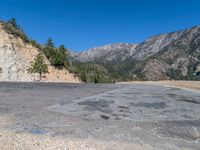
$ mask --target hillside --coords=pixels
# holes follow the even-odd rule
[[[15,20],[11,20],[11,22],[0,22],[0,81],[34,81],[39,79],[38,74],[29,74],[27,70],[31,65],[33,63],[34,59],[39,52],[43,53],[45,57],[45,61],[48,65],[48,73],[43,75],[43,80],[53,82],[80,82],[79,77],[83,82],[102,83],[111,83],[120,81],[141,80],[198,80],[200,79],[192,74],[200,71],[200,26],[164,34],[153,36],[141,43],[137,44],[117,43],[89,49],[89,50],[83,52],[77,53],[69,52],[62,44],[59,48],[54,46],[52,39],[47,40],[49,45],[43,45],[37,44],[37,42],[28,38],[21,28],[21,27],[16,24]]]
[[[75,53],[73,56],[77,59],[82,62],[86,62],[93,61],[97,62],[118,60],[119,59],[124,60],[131,56],[134,52],[137,45],[138,44],[117,43],[119,44],[113,44],[107,45],[100,47],[92,48],[86,51],[79,53]]]
[[[168,34],[166,36],[163,40],[164,41],[171,41],[166,44],[158,44],[158,52],[153,55],[143,62],[143,67],[142,71],[145,75],[146,79],[151,80],[173,79],[195,79],[195,78],[192,73],[199,71],[200,63],[200,26],[198,26],[193,28],[181,31]],[[160,35],[159,37],[158,35],[158,40],[159,40],[162,35]]]
[[[0,81],[31,81],[38,80],[39,78],[40,77],[36,74],[29,74],[27,71],[34,59],[37,54],[39,53],[39,49],[29,43],[25,42],[19,37],[17,37],[12,34],[7,33],[3,28],[3,23],[0,23]],[[62,69],[59,70],[54,67],[50,65],[49,61],[46,58],[45,60],[48,65],[48,71],[50,72],[42,76],[44,81],[55,82],[80,82],[78,78],[74,77],[74,74],[70,73],[68,70]]]
[[[131,80],[164,80],[173,79],[180,80],[178,79],[193,80],[199,80],[192,74],[200,70],[200,26],[196,26],[188,29],[150,37],[150,38],[139,44],[115,44],[92,49],[82,53],[76,54],[75,57],[78,61],[91,62],[101,65],[107,69],[109,73],[116,81]]]

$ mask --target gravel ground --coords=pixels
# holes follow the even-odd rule
[[[39,83],[5,83],[0,83],[0,149],[7,150],[14,149],[25,150],[34,149],[41,150],[51,149],[88,150],[135,150],[133,149],[142,150],[199,150],[200,144],[200,92],[190,91],[173,87],[165,87],[157,85],[133,84],[102,85],[84,84],[61,84]]]
[[[54,137],[38,135],[19,133],[14,133],[7,131],[0,131],[0,145],[1,149],[6,150],[131,150],[153,150],[152,146],[146,145],[139,145],[122,142],[110,142],[91,139],[82,140],[78,139],[70,139],[59,137]]]

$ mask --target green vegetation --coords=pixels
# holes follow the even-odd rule
[[[51,47],[54,48],[54,44],[52,38],[50,38],[46,41],[48,42],[44,45],[47,47]]]
[[[117,62],[105,63],[102,64],[98,63],[85,63],[76,61],[69,57],[69,51],[65,48],[64,44],[59,47],[55,47],[54,43],[52,38],[49,38],[46,43],[47,44],[42,45],[38,44],[37,41],[31,39],[27,37],[23,30],[17,22],[15,18],[13,18],[5,22],[1,22],[3,23],[3,27],[6,32],[13,35],[18,38],[20,38],[26,43],[33,45],[33,46],[38,48],[41,52],[35,59],[35,61],[29,69],[30,74],[31,73],[38,73],[40,74],[40,78],[42,78],[42,74],[47,72],[48,70],[46,64],[44,63],[44,59],[43,55],[49,60],[50,64],[58,69],[69,69],[71,72],[76,74],[81,80],[85,82],[96,83],[111,83],[124,80],[130,80],[131,76],[131,74],[126,72],[134,65],[128,65],[121,62]]]
[[[64,45],[57,47],[54,44],[53,39],[49,38],[46,43],[47,44],[42,45],[38,44],[37,41],[31,39],[27,37],[23,30],[17,22],[16,19],[13,18],[5,22],[0,21],[3,25],[3,29],[8,33],[13,35],[18,38],[21,38],[24,42],[32,45],[40,50],[40,54],[35,58],[35,61],[29,69],[29,73],[39,73],[42,79],[42,74],[48,72],[48,68],[44,58],[45,56],[49,60],[50,64],[58,69],[67,69],[78,76],[82,81],[92,83],[112,83],[121,81],[140,80],[146,80],[145,74],[143,73],[143,69],[150,59],[156,59],[170,65],[174,64],[174,60],[178,59],[179,53],[178,53],[172,58],[166,58],[164,53],[172,49],[172,50],[177,49],[181,53],[186,53],[184,54],[192,55],[200,61],[200,56],[199,52],[193,50],[197,50],[200,45],[200,40],[192,40],[189,46],[184,45],[179,42],[174,42],[169,46],[165,48],[161,51],[146,60],[140,61],[135,61],[131,59],[127,59],[126,61],[122,61],[121,58],[108,62],[79,62],[70,57],[69,52]],[[166,75],[171,79],[180,80],[200,80],[200,78],[193,76],[197,66],[200,62],[195,60],[192,65],[188,66],[188,76],[181,76],[181,65],[176,69],[169,69]],[[2,70],[0,67],[0,73]],[[197,37],[200,35],[196,35]]]
[[[124,62],[117,60],[113,60],[115,61],[100,63],[100,65],[101,65],[108,70],[108,74],[112,77],[115,82],[123,81],[138,80],[145,80],[145,78],[143,74],[141,73],[142,71],[141,69],[143,64],[138,61],[129,60],[123,61]]]
[[[71,60],[70,66],[69,68],[73,73],[77,74],[77,75],[82,81],[92,83],[111,83],[115,82],[114,77],[113,79],[109,73],[108,73],[107,69],[100,65],[93,63],[89,63],[79,62],[75,60]]]
[[[64,45],[62,45],[58,48],[55,47],[52,39],[50,38],[48,39],[46,44],[43,46],[37,43],[37,41],[31,39],[27,37],[27,36],[24,32],[22,28],[18,24],[15,18],[13,18],[9,20],[4,22],[0,22],[3,24],[3,29],[9,34],[11,34],[18,38],[20,38],[26,43],[28,43],[39,49],[40,51],[44,53],[44,54],[49,60],[52,66],[54,66],[59,69],[69,68],[69,64],[67,58],[69,53],[67,49],[66,49]]]
[[[51,38],[49,38],[47,42],[46,47],[43,48],[43,51],[45,55],[49,60],[51,64],[52,65],[59,69],[68,68],[68,63],[67,58],[68,54],[69,54],[67,49],[66,49],[64,45],[62,45],[58,48],[55,48],[53,42]]]
[[[26,43],[32,44],[34,46],[40,49],[41,49],[41,45],[36,42],[35,40],[29,39],[27,35],[25,34],[23,30],[17,22],[15,18],[11,18],[10,20],[4,22],[0,22],[3,23],[3,29],[9,34],[11,34],[18,38],[20,38]]]
[[[48,66],[45,62],[44,57],[42,53],[39,53],[34,60],[34,62],[28,70],[29,73],[39,73],[40,77],[40,80],[42,80],[42,74],[44,74],[48,72]]]
[[[78,75],[79,78],[83,80],[82,81],[86,82],[95,83],[113,83],[121,81],[140,80],[145,80],[145,78],[141,70],[143,64],[139,63],[141,62],[129,61],[131,60],[124,62],[123,63],[117,60],[116,60],[109,62],[99,63],[101,62],[79,62],[75,60],[71,60],[70,67],[69,67],[72,72]]]
[[[41,45],[37,43],[38,42],[27,37],[23,30],[17,22],[15,18],[13,18],[5,22],[0,22],[3,23],[3,29],[9,34],[11,34],[18,38],[20,38],[26,43],[33,45],[33,46],[38,48],[41,52],[35,59],[35,61],[29,69],[29,73],[39,73],[40,75],[40,79],[42,78],[42,74],[47,72],[48,70],[47,66],[44,61],[44,56],[49,60],[50,64],[58,69],[69,69],[71,72],[76,74],[81,80],[85,82],[96,83],[112,83],[116,81],[119,76],[118,77],[117,72],[116,70],[116,74],[111,74],[111,71],[108,71],[109,67],[105,67],[104,65],[92,63],[84,63],[73,60],[69,57],[69,52],[65,47],[64,45],[59,46],[58,48],[56,47],[55,46],[52,38],[49,38],[44,46]]]
[[[20,38],[26,42],[29,42],[29,40],[25,33],[24,33],[22,28],[18,25],[15,18],[13,18],[9,20],[8,21],[3,23],[3,28],[6,32],[15,36],[15,37],[19,37]]]

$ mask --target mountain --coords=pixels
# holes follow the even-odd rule
[[[5,31],[3,22],[1,22],[0,25],[0,81],[31,81],[38,80],[39,76],[36,74],[29,74],[28,71],[27,71],[36,56],[40,51],[40,50],[31,44],[26,42],[25,40],[20,37],[14,35]],[[49,61],[46,57],[45,60],[48,65],[48,69],[49,73],[43,75],[43,79],[46,81],[57,82],[81,82],[79,81],[80,80],[67,70],[63,69],[58,69],[53,66],[51,66]]]
[[[196,26],[188,29],[150,37],[150,38],[139,44],[114,44],[97,48],[94,48],[84,52],[75,55],[75,58],[80,61],[88,62],[92,62],[103,65],[108,71],[113,76],[117,76],[117,80],[155,80],[178,79],[183,79],[197,80],[199,79],[193,76],[194,72],[200,71],[200,26]]]
[[[138,44],[117,43],[119,44],[112,44],[100,47],[93,48],[83,52],[79,53],[75,53],[73,56],[73,57],[82,62],[94,62],[92,61],[98,62],[111,61],[121,59],[119,60],[124,60],[131,56],[134,52],[137,45]]]
[[[181,31],[172,33],[167,36],[169,37],[173,34],[177,34],[175,39],[165,46],[161,48],[160,48],[159,52],[154,55],[154,56],[149,58],[144,64],[144,68],[143,71],[146,76],[147,79],[155,79],[153,80],[162,79],[194,79],[193,74],[195,72],[199,71],[200,63],[200,26],[196,26],[196,27]]]
[[[71,52],[71,55],[68,54],[63,44],[58,48],[54,47],[52,39],[49,39],[46,46],[42,46],[35,41],[28,38],[21,28],[17,25],[15,20],[13,19],[7,22],[0,22],[0,81],[32,81],[40,79],[37,74],[29,74],[27,70],[29,69],[37,54],[41,52],[45,57],[45,62],[48,64],[49,72],[43,75],[43,79],[46,81],[59,82],[80,82],[79,77],[82,81],[87,82],[99,83],[138,80],[166,80],[173,79],[178,80],[182,79],[187,80],[199,80],[199,78],[193,74],[200,71],[200,26],[198,26],[184,30],[153,36],[141,43],[135,44],[119,43],[107,45],[90,49],[80,53],[75,53]]]

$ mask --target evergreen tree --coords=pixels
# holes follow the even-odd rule
[[[64,45],[60,45],[59,49],[61,54],[65,57],[61,58],[63,59],[63,63],[65,68],[69,68],[70,65],[69,60],[69,52],[65,47]]]
[[[39,53],[34,60],[35,61],[28,70],[29,73],[39,73],[40,76],[40,80],[42,80],[42,74],[49,72],[48,71],[48,65],[46,64],[42,53]]]
[[[64,53],[63,53],[58,49],[54,49],[53,53],[51,57],[50,61],[53,66],[59,67],[63,67],[64,66],[65,58],[66,58]]]
[[[60,45],[59,50],[60,53],[66,57],[64,58],[66,58],[68,54],[67,50],[64,45]]]
[[[49,38],[47,41],[46,46],[48,47],[52,47],[53,49],[54,45],[52,38]]]
[[[12,34],[17,37],[20,37],[23,41],[28,43],[29,41],[28,37],[26,35],[23,30],[17,23],[16,19],[14,18],[13,18],[9,20],[3,24],[3,28],[7,33]]]
[[[59,50],[63,52],[64,54],[66,51],[66,49],[64,45],[62,45],[64,44],[60,45]]]
[[[7,23],[12,25],[15,29],[19,29],[19,26],[18,26],[15,18],[11,18],[10,21],[9,19]]]

